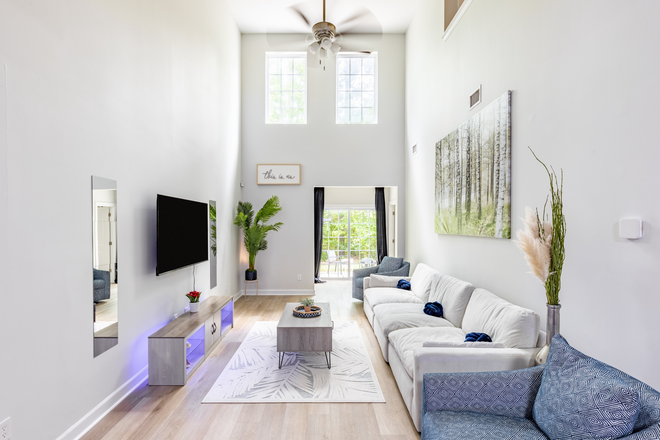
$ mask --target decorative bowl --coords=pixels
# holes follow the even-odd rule
[[[311,318],[320,316],[322,312],[321,308],[317,306],[311,306],[311,312],[304,312],[304,306],[300,305],[293,308],[293,314],[295,317],[306,318]]]

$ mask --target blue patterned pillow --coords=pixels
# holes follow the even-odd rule
[[[381,262],[378,268],[378,273],[384,273],[391,272],[395,271],[401,267],[403,263],[403,258],[397,258],[393,257],[385,256]]]
[[[556,335],[552,341],[540,388],[533,407],[533,418],[537,425],[551,440],[566,439],[615,439],[631,434],[640,410],[639,394],[604,364],[572,348],[561,335]]]

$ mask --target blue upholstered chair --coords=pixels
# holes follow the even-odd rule
[[[376,274],[386,276],[395,276],[406,277],[409,275],[410,263],[402,260],[404,259],[385,256],[379,265],[353,270],[353,286],[352,297],[363,301],[363,279],[370,276],[372,274]]]
[[[97,269],[93,268],[93,291],[94,303],[96,303],[110,298],[110,272]]]
[[[431,373],[423,375],[422,440],[523,439],[558,439],[619,438],[631,440],[660,439],[660,393],[642,382],[608,365],[587,356],[571,347],[561,335],[556,335],[552,342],[547,363],[541,366],[511,371],[472,373]]]

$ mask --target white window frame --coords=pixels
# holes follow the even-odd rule
[[[336,125],[374,125],[378,124],[378,52],[373,52],[370,54],[351,52],[341,52],[336,55],[336,60],[335,83],[336,87],[335,102],[335,107]],[[339,61],[338,63],[339,58],[374,58],[374,118],[373,122],[367,123],[345,123],[339,121],[339,103],[338,99],[339,89]]]
[[[308,75],[307,52],[266,52],[265,55],[265,123],[275,125],[303,125],[307,124],[308,96]],[[270,116],[269,112],[270,108],[270,104],[269,100],[270,96],[270,87],[269,78],[270,74],[269,69],[269,58],[301,58],[305,60],[305,68],[304,109],[303,115],[304,120],[302,123],[286,122],[270,122]]]

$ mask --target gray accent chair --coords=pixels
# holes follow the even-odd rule
[[[408,277],[410,269],[410,263],[403,260],[385,256],[380,265],[359,269],[353,269],[353,284],[352,297],[359,300],[363,300],[363,288],[364,278],[368,277],[372,274],[376,274],[386,276],[393,276]],[[392,264],[396,261],[397,263],[394,267],[398,266],[398,268],[393,268]]]
[[[96,303],[110,298],[110,272],[97,269],[93,268],[93,291],[94,303]]]

